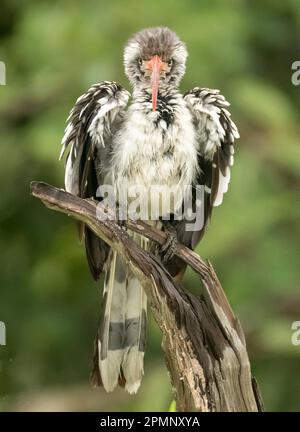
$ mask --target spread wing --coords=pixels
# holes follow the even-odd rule
[[[199,173],[196,184],[205,186],[204,193],[204,225],[201,231],[195,232],[191,234],[190,243],[190,247],[194,248],[201,238],[211,214],[213,207],[220,205],[223,200],[223,194],[227,192],[230,179],[230,170],[234,161],[234,140],[239,138],[239,134],[236,126],[231,119],[228,109],[230,105],[218,90],[197,87],[186,93],[184,98],[193,116],[195,129],[197,133],[199,149],[198,161],[199,165]]]
[[[65,172],[65,187],[67,191],[83,198],[96,198],[96,191],[101,182],[101,166],[109,156],[112,136],[121,123],[130,94],[117,83],[104,81],[90,87],[88,91],[78,98],[68,117],[68,122],[62,142],[62,148],[60,159],[67,153],[67,158]],[[81,229],[84,235],[87,257],[90,269],[94,278],[98,279],[101,273],[108,254],[109,248],[104,242],[99,239],[85,226],[81,224]]]

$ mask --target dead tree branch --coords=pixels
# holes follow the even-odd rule
[[[33,196],[40,199],[48,208],[67,214],[87,224],[93,232],[121,254],[134,273],[138,277],[146,291],[153,314],[162,332],[163,338],[162,344],[176,402],[178,411],[262,411],[262,402],[256,382],[251,376],[250,364],[246,348],[244,333],[238,320],[234,315],[219,281],[210,263],[206,263],[195,253],[182,245],[178,245],[176,255],[188,264],[199,276],[202,282],[202,287],[199,279],[199,296],[194,296],[175,283],[158,258],[140,248],[120,225],[106,217],[102,205],[92,200],[85,200],[41,182],[32,182],[31,189]],[[166,234],[140,221],[127,220],[125,224],[127,228],[145,236],[160,245],[165,244]]]

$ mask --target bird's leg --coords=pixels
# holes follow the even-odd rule
[[[118,208],[116,220],[117,224],[123,229],[127,228],[126,227],[127,213],[125,209],[121,206],[119,204]]]
[[[164,232],[166,232],[167,236],[167,238],[165,244],[160,247],[159,250],[159,255],[161,256],[162,262],[166,263],[172,259],[176,251],[177,246],[178,242],[177,237],[177,233],[175,227],[171,225],[172,224],[168,221],[164,221],[163,228]]]

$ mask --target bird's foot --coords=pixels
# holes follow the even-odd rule
[[[118,216],[116,220],[117,224],[121,227],[119,228],[125,229],[126,227],[127,215],[122,207],[119,207],[118,212]]]
[[[124,219],[117,219],[116,221],[119,227],[123,229],[126,229],[126,220]]]
[[[161,257],[163,263],[166,263],[172,259],[176,251],[178,243],[176,230],[172,227],[168,227],[168,229],[163,230],[166,232],[167,236],[166,242],[159,248],[159,254]]]

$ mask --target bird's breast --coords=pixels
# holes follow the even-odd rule
[[[143,187],[147,194],[149,189],[154,186],[162,186],[180,188],[193,183],[197,170],[197,148],[196,139],[191,117],[187,109],[183,109],[180,116],[174,116],[172,122],[168,123],[160,113],[137,111],[130,113],[116,137],[113,146],[114,150],[112,170],[114,182],[117,187],[123,185],[125,181],[129,185]]]

